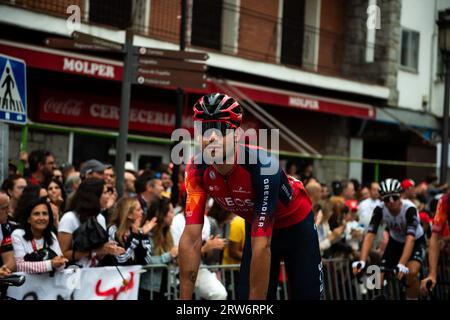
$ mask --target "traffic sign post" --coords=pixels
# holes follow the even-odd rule
[[[81,43],[90,44],[94,46],[98,46],[106,48],[104,49],[106,50],[110,50],[123,52],[124,50],[124,45],[123,45],[119,43],[108,40],[90,35],[82,33],[76,31],[72,33],[72,37],[77,41]]]
[[[8,177],[9,151],[9,123],[16,124],[25,124],[27,120],[26,79],[26,66],[24,61],[16,58],[4,55],[0,55],[0,182]]]
[[[93,44],[89,44],[73,40],[74,39],[52,38],[48,38],[45,40],[45,44],[50,47],[56,48],[73,50],[73,49],[77,50],[100,51],[107,51],[116,52],[118,51],[107,47],[106,47],[99,45]]]
[[[8,176],[9,164],[9,124],[0,122],[0,181],[4,181]]]
[[[186,21],[187,0],[181,0],[180,51],[132,46],[133,39],[131,31],[127,30],[125,45],[79,32],[72,32],[72,39],[48,38],[45,43],[49,46],[59,48],[111,52],[120,52],[124,54],[124,63],[121,100],[120,128],[117,143],[117,156],[116,160],[117,188],[119,195],[123,193],[124,167],[128,130],[129,104],[132,84],[168,87],[176,87],[176,106],[175,129],[181,128],[182,109],[184,102],[184,87],[201,89],[206,87],[206,75],[207,67],[205,63],[197,63],[205,61],[209,58],[205,52],[197,52],[185,51]],[[178,199],[178,178],[179,166],[174,166],[172,176],[173,185],[172,192],[172,203],[176,203]]]
[[[166,68],[183,70],[192,71],[205,72],[207,69],[207,65],[203,63],[198,63],[188,62],[180,60],[167,59],[150,57],[140,58],[138,66],[147,68],[148,67],[153,67]]]

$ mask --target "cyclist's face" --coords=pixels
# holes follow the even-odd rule
[[[224,157],[226,155],[234,149],[232,147],[227,149],[227,145],[233,142],[234,136],[234,132],[227,132],[223,135],[221,131],[214,129],[208,129],[202,136],[202,150],[215,159],[222,160]]]
[[[387,199],[383,199],[385,205],[392,214],[398,214],[400,211],[402,204],[402,203],[399,197],[388,197]]]
[[[49,223],[49,214],[47,206],[43,204],[40,204],[33,208],[33,209],[28,219],[28,223],[31,225],[31,229],[37,231],[44,231],[47,227]]]

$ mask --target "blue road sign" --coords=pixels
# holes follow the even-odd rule
[[[5,122],[19,124],[25,124],[27,120],[26,86],[26,66],[23,60],[0,54],[0,122]]]

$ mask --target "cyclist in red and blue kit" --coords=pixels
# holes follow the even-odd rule
[[[317,233],[314,223],[311,202],[301,182],[287,175],[278,166],[277,159],[263,149],[238,143],[239,133],[233,129],[239,128],[242,120],[242,108],[235,99],[224,94],[214,93],[202,97],[194,106],[194,121],[200,121],[202,129],[202,152],[194,156],[187,167],[185,181],[187,193],[186,214],[186,224],[179,246],[181,299],[191,299],[193,292],[200,262],[201,234],[207,197],[211,197],[225,209],[243,217],[246,222],[246,237],[241,265],[239,287],[241,299],[276,299],[280,262],[284,260],[289,281],[289,295],[291,299],[320,299],[323,295],[323,273]],[[205,151],[224,161],[207,163],[202,157]]]

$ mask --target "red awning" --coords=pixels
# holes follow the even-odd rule
[[[99,58],[87,55],[74,53],[35,46],[0,40],[0,52],[4,54],[19,58],[25,60],[26,64],[31,67],[61,72],[88,76],[101,79],[122,81],[123,63],[108,59]]]
[[[1,53],[25,60],[27,65],[36,68],[40,68],[60,72],[82,75],[102,79],[121,81],[123,72],[123,62],[100,58],[88,55],[73,53],[65,51],[1,40],[0,41],[0,53]],[[373,105],[358,103],[350,101],[303,94],[296,92],[233,81],[229,81],[230,84],[238,89],[249,98],[258,103],[313,111],[343,116],[370,119],[375,119],[376,115]],[[222,91],[212,82],[208,80],[208,88],[201,90],[194,90],[186,89],[186,92],[195,93],[204,93],[218,91]]]

